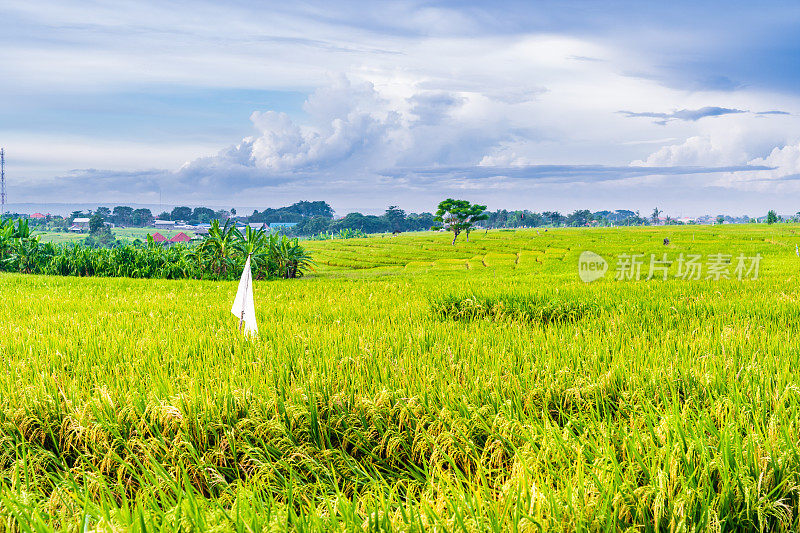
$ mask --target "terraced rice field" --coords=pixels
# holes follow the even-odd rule
[[[0,365],[0,531],[200,531],[326,530],[343,531],[689,531],[796,530],[800,528],[800,336],[800,259],[794,254],[800,226],[776,225],[476,232],[453,248],[446,233],[307,242],[319,266],[313,275],[297,281],[255,282],[260,338],[243,340],[229,311],[237,283],[0,275]],[[609,262],[605,276],[589,284],[578,279],[578,256],[589,249]],[[699,280],[678,278],[680,256],[700,255],[704,269]],[[624,256],[642,255],[641,279],[614,280]],[[739,255],[759,258],[759,273],[735,274]],[[665,253],[674,262],[648,280],[651,254],[660,261]],[[716,253],[730,256],[710,267]]]

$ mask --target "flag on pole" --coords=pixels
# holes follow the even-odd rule
[[[239,329],[246,335],[257,335],[258,331],[255,313],[252,285],[252,274],[251,269],[250,256],[248,255],[240,281],[237,292],[231,311],[239,320]]]

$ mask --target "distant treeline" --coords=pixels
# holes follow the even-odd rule
[[[591,225],[623,225],[627,226],[646,225],[657,219],[648,219],[642,216],[637,212],[627,210],[603,211],[577,210],[570,214],[564,215],[557,211],[534,212],[526,210],[508,211],[504,209],[486,213],[490,216],[484,225],[494,228],[503,227],[509,228],[518,227],[540,227],[544,226],[561,227],[579,227]]]
[[[51,230],[66,229],[78,218],[100,217],[102,221],[112,223],[118,226],[133,227],[151,227],[156,219],[160,220],[181,221],[190,224],[209,223],[213,220],[226,220],[236,213],[235,208],[230,211],[224,210],[215,210],[205,207],[192,208],[184,206],[174,208],[171,212],[162,212],[156,218],[150,209],[144,208],[135,209],[128,206],[116,206],[112,208],[100,207],[93,211],[73,211],[69,216],[49,215],[37,217],[19,214],[14,214],[9,218],[29,218],[30,225]]]
[[[357,212],[348,214],[343,218],[336,220],[329,216],[307,216],[294,220],[299,223],[288,231],[293,235],[308,236],[352,230],[367,233],[422,231],[428,230],[437,225],[432,213],[409,214],[395,206],[391,206],[381,215],[364,215]],[[491,212],[487,211],[488,219],[480,222],[478,227],[497,228],[582,226],[595,225],[647,225],[659,219],[648,219],[641,216],[636,212],[625,210],[592,212],[588,210],[578,210],[568,215],[564,215],[554,211],[539,213],[526,210],[510,211],[504,209]],[[248,216],[248,222],[252,221]]]
[[[247,218],[247,222],[254,223],[299,223],[307,219],[321,217],[319,218],[332,219],[335,212],[328,203],[323,201],[301,201],[286,207],[274,208],[267,208],[260,212],[256,210]]]
[[[134,209],[128,206],[100,207],[92,212],[75,211],[69,217],[48,216],[30,221],[31,225],[43,229],[55,230],[68,228],[74,219],[94,216],[118,226],[135,227],[150,227],[156,219],[183,222],[192,225],[209,223],[213,220],[233,220],[238,223],[289,224],[293,227],[281,227],[281,232],[293,236],[311,237],[317,235],[330,235],[344,232],[373,233],[424,231],[436,226],[432,212],[408,213],[396,206],[389,206],[382,215],[366,215],[355,211],[339,219],[334,218],[334,209],[326,201],[300,201],[288,206],[253,211],[251,215],[237,214],[236,209],[216,210],[206,207],[179,206],[154,216],[148,208]],[[565,215],[557,211],[536,212],[528,210],[501,210],[485,212],[488,218],[480,223],[478,227],[499,228],[544,227],[624,226],[684,223],[668,217],[661,217],[661,211],[655,208],[650,215],[641,215],[638,211],[626,210],[602,211],[578,210]],[[703,217],[701,221],[707,223],[737,223],[762,221],[758,219],[720,215],[715,218]],[[800,220],[800,213],[796,216],[785,221]],[[779,216],[773,216],[776,222],[784,220]],[[769,217],[762,217],[765,223]]]
[[[435,224],[433,213],[409,214],[395,206],[391,206],[381,215],[365,215],[357,212],[349,213],[343,218],[335,220],[330,217],[316,216],[303,218],[299,223],[290,230],[293,235],[311,236],[326,233],[336,233],[349,230],[370,233],[400,232],[429,230]]]
[[[46,229],[67,229],[75,218],[90,217],[100,217],[103,221],[126,227],[150,227],[156,219],[183,222],[192,225],[209,223],[213,220],[232,220],[242,223],[288,223],[296,225],[280,230],[292,236],[311,236],[344,232],[383,233],[425,231],[436,225],[433,214],[429,212],[417,213],[408,213],[396,206],[389,206],[382,215],[367,215],[354,211],[339,219],[334,219],[334,209],[325,201],[301,201],[288,206],[254,211],[249,215],[237,214],[236,209],[216,210],[206,207],[194,207],[180,206],[154,217],[150,210],[145,208],[137,209],[128,206],[100,207],[92,212],[75,211],[68,217],[50,216],[40,219],[30,219],[31,225]],[[592,212],[588,210],[577,210],[571,214],[563,215],[556,211],[534,212],[527,210],[502,210],[487,213],[488,219],[481,223],[481,227],[495,228],[580,226],[595,225],[647,225],[658,219],[642,217],[638,212],[626,210]]]

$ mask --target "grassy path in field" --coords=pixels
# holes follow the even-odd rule
[[[320,266],[305,280],[255,282],[260,338],[242,340],[229,311],[237,283],[0,275],[0,365],[0,528],[82,530],[445,530],[450,531],[797,530],[800,513],[800,375],[800,290],[800,259],[793,253],[799,227],[783,225],[534,231],[476,233],[453,248],[444,234],[308,242]],[[634,254],[762,255],[759,279],[676,280],[677,264],[670,267],[668,280],[615,281],[615,256]],[[606,277],[588,285],[578,279],[577,258],[583,250],[595,251],[611,263]]]

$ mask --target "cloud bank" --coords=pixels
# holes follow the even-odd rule
[[[782,5],[779,14],[750,5],[727,10],[707,3],[681,2],[664,5],[628,1],[606,6],[607,16],[598,17],[592,2],[467,4],[407,2],[393,5],[338,2],[335,9],[318,1],[281,5],[140,2],[118,5],[9,1],[0,8],[0,42],[8,53],[0,66],[0,96],[7,105],[0,109],[0,139],[10,155],[10,192],[16,200],[61,200],[146,203],[227,203],[262,207],[305,199],[327,199],[339,210],[379,211],[391,202],[412,210],[431,209],[440,196],[462,194],[503,207],[547,208],[610,207],[681,206],[694,201],[704,209],[719,209],[734,198],[740,210],[791,202],[800,132],[796,31],[800,8],[795,2]]]
[[[645,117],[646,118],[655,118],[654,124],[665,125],[672,120],[688,121],[695,122],[703,118],[744,113],[749,113],[751,111],[713,106],[706,106],[698,109],[687,109],[677,110],[669,113],[657,112],[645,112],[619,111],[619,113],[629,118]],[[753,112],[757,115],[791,115],[787,111],[771,110],[769,111]]]

